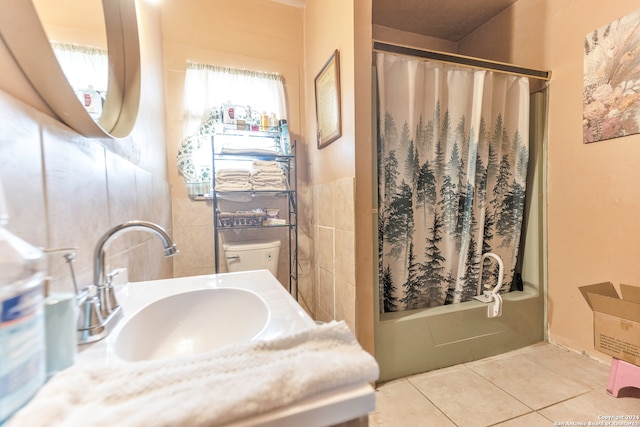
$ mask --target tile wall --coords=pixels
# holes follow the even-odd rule
[[[355,233],[354,210],[354,178],[347,178],[315,186],[313,192],[315,225],[314,229],[315,273],[317,296],[317,319],[322,321],[339,320],[344,320],[355,333]]]
[[[79,287],[92,281],[94,247],[99,238],[110,228],[125,221],[136,219],[155,222],[171,232],[170,189],[163,170],[151,172],[149,167],[141,167],[136,157],[146,156],[146,164],[153,163],[154,151],[165,147],[152,147],[137,143],[130,138],[122,141],[101,141],[80,136],[59,122],[0,91],[0,176],[6,195],[10,216],[8,229],[34,246],[46,248],[71,248],[76,253],[75,268]],[[136,231],[119,236],[108,248],[107,270],[127,266],[130,281],[169,278],[173,276],[173,259],[164,258],[160,241],[151,234]],[[72,291],[72,286],[69,268],[61,253],[48,256],[48,271],[51,291]]]

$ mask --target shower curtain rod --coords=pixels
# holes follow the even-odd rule
[[[460,65],[507,73],[547,81],[551,80],[551,71],[544,71],[531,69],[515,66],[510,64],[476,58],[460,55],[440,52],[413,48],[374,41],[373,50],[376,51],[394,53],[402,55],[411,56]]]

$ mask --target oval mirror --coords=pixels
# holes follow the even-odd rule
[[[95,121],[76,95],[57,60],[34,5],[31,0],[0,0],[3,10],[12,12],[0,14],[0,34],[15,60],[25,75],[44,101],[60,120],[79,133],[89,137],[100,137],[123,138],[129,135],[136,121],[140,99],[140,53],[135,0],[102,0],[108,57],[108,79],[106,95],[101,114]]]

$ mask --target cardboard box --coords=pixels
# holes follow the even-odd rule
[[[594,313],[594,343],[595,349],[618,359],[640,366],[640,287],[620,284],[621,298],[612,283],[607,282],[593,285],[584,286],[579,288],[586,301]]]

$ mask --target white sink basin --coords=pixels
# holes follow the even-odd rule
[[[232,343],[251,340],[260,334],[268,324],[270,312],[264,300],[253,292],[235,288],[214,288],[197,290],[181,293],[158,300],[143,308],[127,320],[119,329],[115,338],[114,351],[119,358],[128,361],[135,361],[156,359],[207,352]]]

